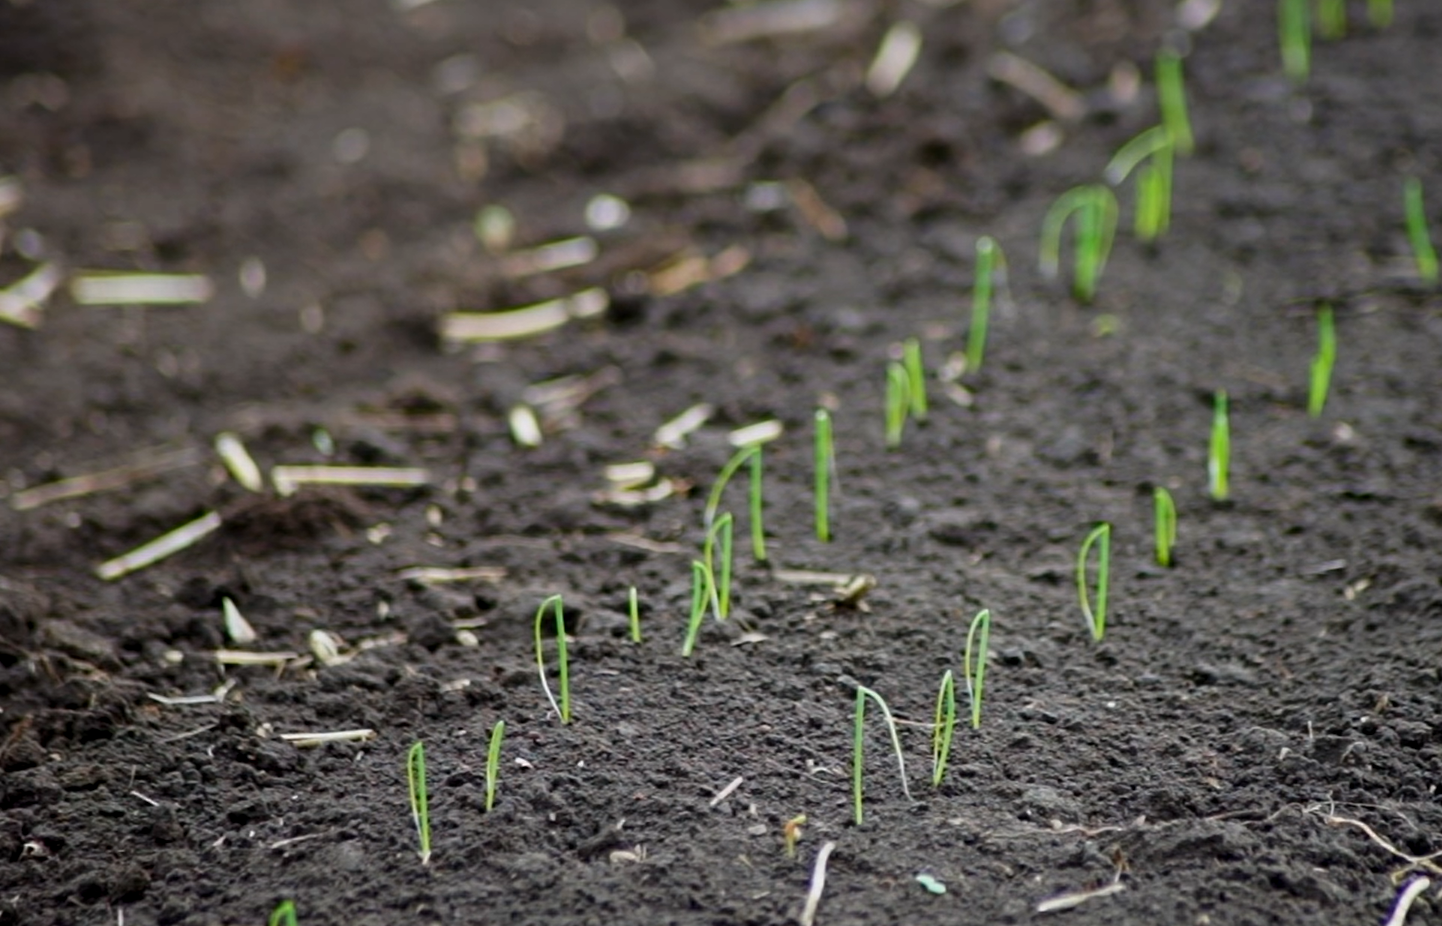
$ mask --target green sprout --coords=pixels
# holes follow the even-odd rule
[[[1324,39],[1335,40],[1345,37],[1347,29],[1346,0],[1317,0],[1316,7],[1318,32]]]
[[[429,818],[425,760],[423,743],[418,741],[409,749],[406,765],[410,805],[417,830],[420,847],[419,854],[423,865],[428,865],[431,854],[431,838]]]
[[[682,650],[682,657],[689,657],[694,650],[708,601],[713,597],[713,580],[707,564],[693,559],[692,566],[693,589],[687,631]]]
[[[949,668],[942,677],[938,692],[934,714],[932,743],[933,765],[933,786],[938,788],[944,777],[956,721],[955,687],[953,673]]]
[[[281,902],[273,911],[268,921],[268,926],[298,926],[294,900],[287,899]]]
[[[1137,190],[1134,225],[1135,233],[1140,240],[1150,242],[1166,232],[1170,223],[1174,145],[1172,132],[1162,124],[1146,130],[1125,144],[1115,154],[1105,170],[1106,179],[1114,185],[1119,184],[1135,169],[1139,167],[1136,184]]]
[[[1422,184],[1416,177],[1408,177],[1404,183],[1404,207],[1407,233],[1410,241],[1419,274],[1428,285],[1436,285],[1439,278],[1439,267],[1438,258],[1431,240],[1424,210]]]
[[[1230,436],[1228,402],[1226,390],[1218,390],[1214,399],[1214,408],[1208,460],[1209,490],[1211,497],[1216,501],[1225,501],[1229,494]]]
[[[903,366],[906,370],[908,381],[909,410],[912,417],[919,421],[925,420],[928,411],[925,378],[925,370],[919,341],[915,338],[908,338],[903,345]]]
[[[1284,71],[1289,78],[1298,83],[1304,82],[1309,75],[1311,51],[1311,23],[1307,0],[1279,0],[1278,15],[1279,40]]]
[[[1079,598],[1082,610],[1094,640],[1100,642],[1103,638],[1106,626],[1110,552],[1111,524],[1101,521],[1086,537],[1080,548],[1076,568],[1076,577]],[[1088,587],[1088,561],[1091,548],[1095,544],[1098,550],[1094,602]]]
[[[890,735],[893,747],[899,766],[903,790],[907,798],[911,799],[905,768],[904,759],[894,718],[883,698],[876,691],[857,685],[853,741],[853,785],[854,823],[859,826],[863,823],[864,723],[866,708],[866,701],[869,697],[881,710]]]
[[[1384,28],[1391,24],[1393,16],[1393,7],[1392,0],[1368,0],[1368,12],[1369,20],[1375,28]]]
[[[571,719],[567,645],[562,596],[554,594],[543,600],[536,613],[534,625],[536,660],[542,687],[552,708],[558,715],[562,724],[569,724]],[[543,616],[548,607],[553,607],[555,635],[557,643],[560,698],[559,704],[552,694],[546,674],[542,633]]]
[[[722,468],[710,493],[703,514],[703,526],[708,529],[713,525],[725,489],[731,479],[752,456],[760,452],[760,444],[749,444],[737,451]],[[753,480],[753,492],[758,490]]]
[[[1074,273],[1072,293],[1082,303],[1090,303],[1094,298],[1098,281],[1103,271],[1115,237],[1118,209],[1115,195],[1103,184],[1091,184],[1074,188],[1064,193],[1053,203],[1043,220],[1040,250],[1040,270],[1044,277],[1055,278],[1059,270],[1062,233],[1068,219],[1075,215]]]
[[[975,615],[969,629],[965,645],[963,670],[967,688],[971,711],[971,724],[973,729],[979,729],[983,699],[986,658],[991,620],[990,609],[984,609]]]
[[[1310,417],[1317,418],[1322,414],[1328,395],[1331,376],[1336,356],[1336,338],[1333,311],[1331,306],[1324,303],[1319,307],[1317,316],[1318,336],[1318,349],[1310,364],[1310,375],[1308,405],[1308,413]]]
[[[631,586],[628,595],[628,611],[630,635],[632,642],[639,644],[642,640],[640,625],[638,596],[636,587]]]
[[[831,538],[829,521],[830,507],[830,479],[835,463],[831,416],[826,409],[817,409],[815,413],[814,476],[815,531],[818,541],[829,542]]]
[[[783,825],[783,840],[786,857],[790,859],[796,858],[796,847],[802,835],[802,827],[807,821],[806,814],[800,814],[788,820]]]
[[[1154,529],[1156,558],[1159,565],[1168,569],[1172,564],[1172,550],[1176,542],[1177,522],[1175,506],[1170,492],[1164,487],[1156,486],[1153,493],[1154,505]]]
[[[754,561],[763,562],[767,559],[763,518],[763,453],[759,443],[750,459],[749,513]]]
[[[1176,153],[1184,157],[1190,156],[1194,149],[1194,141],[1189,118],[1184,85],[1182,58],[1177,52],[1165,48],[1158,53],[1155,64],[1155,78],[1162,121]]]
[[[989,316],[993,293],[997,283],[1006,286],[1006,261],[1000,247],[992,237],[983,235],[976,242],[976,262],[971,314],[966,343],[966,370],[977,373],[982,367],[989,326]]]
[[[505,733],[505,720],[498,720],[492,729],[489,741],[485,771],[485,810],[488,814],[493,808],[499,777],[499,767],[501,748]]]
[[[910,376],[902,363],[890,362],[887,368],[887,379],[885,403],[885,444],[888,450],[899,448],[910,406]]]
[[[725,621],[729,616],[731,583],[733,519],[729,513],[724,513],[712,526],[706,534],[703,557],[709,575],[714,579],[718,574],[716,553],[719,539],[720,556],[719,581],[713,581],[711,587],[716,618]]]

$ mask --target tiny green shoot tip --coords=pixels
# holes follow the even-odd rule
[[[1439,279],[1439,261],[1432,243],[1424,208],[1422,183],[1416,177],[1409,177],[1404,182],[1404,206],[1406,229],[1419,275],[1426,284],[1435,286]]]
[[[897,449],[900,445],[911,404],[910,394],[910,376],[902,363],[892,362],[887,365],[887,374],[885,404],[885,445],[888,450]]]
[[[536,613],[534,624],[534,636],[537,667],[543,689],[548,701],[563,725],[570,723],[571,715],[567,644],[562,595],[552,595],[543,600]],[[560,697],[559,702],[553,695],[547,680],[542,632],[544,615],[548,608],[553,609],[555,634],[558,656],[558,669]]]
[[[1336,357],[1336,337],[1333,310],[1331,306],[1324,303],[1319,307],[1317,315],[1318,347],[1310,365],[1308,404],[1308,413],[1310,417],[1316,418],[1321,416],[1328,397],[1331,377]]]
[[[911,799],[902,750],[894,718],[884,699],[875,691],[858,685],[856,691],[855,712],[853,734],[853,800],[854,822],[859,826],[863,823],[864,727],[867,700],[871,699],[882,712],[890,737],[899,768],[904,795]]]
[[[426,770],[423,742],[417,741],[408,751],[406,763],[409,798],[411,809],[419,840],[419,855],[423,865],[428,865],[431,854],[431,837],[429,817]]]
[[[1209,445],[1208,464],[1208,476],[1209,492],[1214,501],[1225,501],[1229,496],[1230,440],[1229,405],[1226,390],[1217,390],[1214,399],[1213,420]]]
[[[932,787],[939,787],[944,778],[955,728],[956,716],[955,684],[953,672],[949,669],[943,674],[938,690],[934,713],[932,743],[933,768]]]
[[[965,644],[963,667],[971,714],[971,724],[973,729],[978,729],[980,725],[984,691],[984,682],[991,621],[991,612],[986,608],[976,614],[970,625]]]
[[[1158,565],[1167,568],[1171,567],[1173,559],[1172,553],[1176,542],[1177,532],[1177,520],[1174,502],[1170,493],[1165,487],[1157,486],[1153,491],[1155,554]]]
[[[1118,217],[1117,197],[1103,184],[1089,184],[1068,190],[1053,203],[1044,217],[1040,245],[1040,270],[1044,277],[1055,278],[1059,270],[1062,235],[1068,219],[1075,219],[1073,296],[1084,304],[1092,302],[1114,240]]]
[[[1095,526],[1082,543],[1076,563],[1076,582],[1081,607],[1093,639],[1098,642],[1102,640],[1106,629],[1110,556],[1110,541],[1111,527],[1109,523],[1103,522]],[[1090,551],[1095,544],[1098,550],[1095,589],[1094,595],[1089,587],[1088,576],[1088,564]]]
[[[814,470],[814,492],[815,532],[818,540],[825,542],[831,541],[830,518],[830,498],[831,478],[835,463],[831,416],[826,409],[817,409],[815,413]]]
[[[505,733],[505,720],[498,720],[493,727],[490,735],[485,770],[485,810],[488,814],[492,810],[498,785],[501,748]]]

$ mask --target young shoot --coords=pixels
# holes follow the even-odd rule
[[[703,557],[708,573],[714,579],[711,585],[713,609],[717,620],[726,620],[729,616],[732,562],[733,519],[729,513],[724,513],[712,526],[706,534]],[[719,570],[717,563],[717,549],[719,545]]]
[[[428,865],[431,854],[431,838],[429,818],[425,759],[423,743],[418,740],[409,750],[406,763],[409,797],[414,822],[417,829],[419,844],[419,854],[423,865]]]
[[[297,917],[294,901],[287,899],[278,904],[271,914],[267,926],[298,926]]]
[[[984,690],[984,679],[991,618],[989,609],[984,609],[975,615],[968,632],[964,654],[964,676],[967,688],[971,714],[971,724],[973,729],[978,729],[980,725]]]
[[[1214,399],[1214,407],[1208,459],[1209,492],[1214,501],[1225,501],[1229,495],[1230,437],[1229,415],[1227,394],[1225,390],[1218,390]]]
[[[536,661],[543,690],[552,708],[557,714],[562,724],[569,724],[571,719],[567,643],[562,595],[553,595],[543,600],[536,613],[534,627]],[[557,644],[560,699],[559,703],[552,693],[546,675],[542,629],[544,614],[548,608],[553,608],[555,636]]]
[[[944,777],[955,727],[956,713],[955,686],[953,673],[949,668],[942,677],[938,692],[934,714],[932,744],[933,766],[933,787],[939,787]]]
[[[752,443],[742,447],[729,459],[720,472],[708,498],[703,514],[703,526],[709,530],[714,524],[724,491],[731,479],[752,456],[760,453],[760,445]],[[759,483],[753,476],[752,493],[759,493]]]
[[[910,395],[910,376],[902,363],[890,362],[887,368],[887,378],[885,404],[885,445],[888,450],[897,449],[900,445],[911,402]]]
[[[637,589],[631,585],[628,594],[628,613],[630,637],[633,643],[642,643],[642,636],[640,627],[639,606]]]
[[[1153,493],[1154,505],[1154,528],[1156,560],[1159,565],[1165,568],[1170,568],[1172,564],[1172,551],[1176,541],[1177,522],[1175,506],[1170,492],[1164,487],[1156,486]]]
[[[817,539],[823,542],[829,542],[831,538],[829,518],[830,512],[830,482],[835,463],[831,416],[826,409],[817,409],[815,413],[814,470],[814,492],[815,530]]]
[[[763,518],[763,453],[760,445],[756,445],[755,453],[750,458],[749,515],[754,561],[763,562],[767,559]]]
[[[1110,561],[1110,541],[1111,527],[1109,523],[1101,522],[1089,533],[1082,544],[1077,558],[1076,573],[1077,589],[1082,610],[1094,640],[1100,642],[1103,638],[1106,626],[1109,571]],[[1094,544],[1098,551],[1094,596],[1089,588],[1088,575],[1089,554]]]
[[[1155,64],[1155,79],[1162,122],[1167,132],[1175,152],[1184,157],[1190,156],[1194,149],[1194,141],[1189,118],[1184,85],[1182,58],[1176,51],[1165,48],[1158,53]]]
[[[911,416],[918,421],[924,421],[928,411],[925,378],[925,370],[919,341],[915,338],[908,338],[903,345],[903,365],[906,371],[908,380],[909,411]]]
[[[499,768],[501,748],[505,733],[505,720],[498,720],[493,727],[490,735],[485,770],[485,810],[488,814],[493,808],[499,777]]]
[[[1336,355],[1336,339],[1332,306],[1324,303],[1319,307],[1317,317],[1318,349],[1310,364],[1310,375],[1308,405],[1308,413],[1310,417],[1317,418],[1322,414],[1328,396],[1330,381]]]
[[[1119,184],[1136,168],[1137,172],[1134,232],[1141,241],[1150,242],[1166,232],[1170,224],[1174,144],[1171,131],[1163,124],[1146,130],[1124,145],[1115,154],[1105,170],[1106,179],[1114,185]]]
[[[992,237],[983,235],[976,242],[976,260],[971,312],[966,343],[966,370],[972,373],[979,372],[982,366],[989,327],[989,317],[993,294],[999,282],[1004,290],[1006,283],[1006,261],[1000,247]]]
[[[1432,243],[1424,209],[1422,184],[1416,177],[1408,177],[1404,183],[1404,207],[1407,232],[1419,275],[1428,285],[1436,285],[1439,278],[1439,264],[1437,255]]]
[[[1347,28],[1346,0],[1317,0],[1316,6],[1317,20],[1317,31],[1325,40],[1336,40],[1345,37]]]
[[[693,560],[692,565],[693,588],[686,635],[682,650],[682,657],[689,657],[694,651],[707,604],[713,597],[711,573],[704,562]]]
[[[853,740],[853,787],[854,821],[859,827],[863,822],[864,724],[867,698],[871,699],[882,712],[898,763],[904,795],[911,799],[905,768],[904,759],[894,718],[883,698],[876,692],[864,686],[857,686],[856,695]]]
[[[1049,209],[1043,221],[1040,249],[1040,270],[1045,278],[1055,278],[1059,271],[1062,234],[1068,219],[1075,217],[1073,296],[1083,303],[1090,303],[1094,298],[1098,281],[1107,261],[1116,231],[1118,208],[1115,196],[1109,188],[1099,183],[1074,188],[1062,194]]]
[[[807,821],[806,814],[800,814],[786,821],[783,825],[783,840],[786,857],[790,859],[795,859],[797,845],[802,835],[802,827]]]
[[[1368,15],[1370,23],[1376,28],[1385,28],[1391,24],[1393,16],[1393,7],[1392,0],[1368,0]]]
[[[1284,71],[1289,78],[1298,83],[1305,82],[1309,74],[1311,51],[1311,26],[1308,0],[1279,0],[1278,18],[1279,41]]]

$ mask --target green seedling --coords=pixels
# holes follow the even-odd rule
[[[1278,18],[1279,41],[1284,71],[1289,78],[1298,83],[1305,82],[1309,74],[1311,51],[1311,27],[1308,0],[1279,0]]]
[[[693,590],[686,635],[682,650],[682,657],[689,657],[694,651],[707,604],[713,597],[713,582],[711,573],[706,564],[700,561],[692,560]]]
[[[755,453],[750,458],[749,515],[754,561],[763,562],[767,559],[763,518],[763,454],[761,446],[757,444]]]
[[[703,514],[703,524],[709,531],[714,525],[725,488],[743,465],[750,461],[748,507],[751,519],[751,533],[754,559],[764,562],[766,555],[762,514],[763,505],[762,490],[762,450],[760,444],[749,444],[736,452],[723,467],[709,495]]]
[[[1156,486],[1153,493],[1154,503],[1154,529],[1156,558],[1159,565],[1168,569],[1172,564],[1172,551],[1176,541],[1177,522],[1175,506],[1170,492],[1163,487]]]
[[[498,720],[492,729],[489,741],[485,771],[485,810],[488,814],[493,808],[499,778],[499,768],[501,748],[505,733],[505,720]]]
[[[971,312],[966,343],[966,370],[973,373],[979,372],[983,362],[989,327],[989,316],[993,295],[998,283],[1005,289],[1007,271],[1005,257],[996,241],[991,236],[981,236],[976,243],[976,260]]]
[[[806,814],[800,814],[790,819],[783,824],[783,840],[786,857],[790,859],[795,859],[797,845],[802,835],[802,827],[807,821]]]
[[[1211,497],[1216,501],[1225,501],[1229,495],[1230,435],[1228,401],[1226,390],[1220,390],[1215,394],[1213,420],[1209,448],[1208,464],[1209,490]]]
[[[904,794],[911,799],[905,768],[904,759],[894,718],[883,698],[876,692],[863,686],[857,686],[854,723],[853,778],[854,822],[859,826],[863,823],[864,722],[867,698],[871,699],[881,710],[890,736],[899,767]]]
[[[910,377],[902,363],[890,362],[887,368],[887,379],[885,403],[885,443],[887,450],[899,448],[910,407]]]
[[[1318,349],[1310,364],[1310,374],[1308,404],[1308,413],[1310,417],[1317,418],[1322,414],[1328,396],[1331,376],[1336,356],[1336,338],[1333,311],[1330,305],[1324,304],[1319,307],[1317,317],[1318,339]]]
[[[298,926],[295,903],[288,899],[281,902],[273,911],[268,921],[268,926]]]
[[[1368,0],[1368,14],[1370,23],[1376,28],[1385,28],[1391,24],[1393,17],[1393,7],[1392,0]]]
[[[536,661],[543,690],[552,708],[558,715],[562,724],[569,724],[571,719],[567,644],[562,595],[552,595],[545,599],[538,608],[534,622]],[[544,656],[542,625],[544,615],[548,607],[553,608],[555,636],[557,644],[560,699],[559,704],[553,695],[547,680]]]
[[[717,620],[726,620],[729,616],[731,583],[733,519],[729,513],[724,513],[712,526],[706,535],[703,551],[703,558],[710,576],[714,579],[719,575],[719,581],[713,581],[711,588],[713,593],[712,603]],[[719,545],[719,571],[717,565],[717,549]]]
[[[1175,152],[1184,157],[1190,156],[1194,149],[1194,141],[1189,118],[1184,85],[1182,57],[1172,49],[1164,49],[1158,53],[1155,64],[1155,77],[1161,118]]]
[[[1062,234],[1068,219],[1075,216],[1073,296],[1083,303],[1090,303],[1094,298],[1098,281],[1107,261],[1115,236],[1118,213],[1116,198],[1110,189],[1099,183],[1074,188],[1062,194],[1049,209],[1043,221],[1040,249],[1040,270],[1045,278],[1055,278],[1059,271]]]
[[[631,640],[638,644],[642,642],[642,636],[640,626],[639,607],[637,589],[631,585],[628,594],[628,608],[629,628]]]
[[[423,743],[418,741],[409,749],[406,765],[410,804],[419,839],[419,854],[423,865],[428,865],[431,854],[431,837],[429,820],[426,769]]]
[[[1347,28],[1346,0],[1316,0],[1317,31],[1324,39],[1335,40],[1345,37]]]
[[[1146,130],[1125,144],[1115,154],[1105,170],[1106,179],[1114,185],[1121,184],[1133,169],[1137,169],[1134,231],[1140,240],[1150,242],[1166,232],[1170,223],[1174,145],[1172,133],[1163,124]]]
[[[928,412],[924,365],[919,341],[915,338],[908,338],[903,345],[903,366],[906,370],[908,382],[909,411],[911,416],[918,421],[924,421]]]
[[[1111,525],[1102,521],[1086,537],[1079,551],[1076,568],[1077,589],[1082,610],[1094,640],[1100,642],[1103,638],[1106,627],[1110,554]],[[1097,547],[1098,552],[1094,597],[1089,588],[1087,562],[1093,545]]]
[[[710,493],[703,514],[703,526],[708,529],[712,527],[719,509],[723,493],[732,478],[753,455],[760,452],[760,444],[749,444],[736,452],[722,468]]]
[[[964,672],[971,712],[971,724],[973,729],[978,729],[980,725],[984,690],[984,681],[991,617],[989,609],[984,609],[976,614],[969,628],[964,653]]]
[[[817,539],[828,543],[831,539],[829,519],[830,511],[830,482],[835,463],[831,416],[826,409],[817,409],[815,413],[814,470],[814,492],[815,530]]]
[[[1421,181],[1414,177],[1408,177],[1404,183],[1404,206],[1406,227],[1419,275],[1428,285],[1436,285],[1439,278],[1439,265],[1438,258],[1432,243],[1425,214]]]
[[[933,787],[939,787],[944,777],[955,727],[956,715],[955,686],[953,672],[948,669],[942,677],[938,692],[934,713],[932,743],[933,765]]]

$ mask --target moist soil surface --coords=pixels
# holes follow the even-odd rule
[[[1442,302],[1416,273],[1401,216],[1404,177],[1442,203],[1442,85],[1435,80],[1442,8],[1405,2],[1382,30],[1354,3],[1346,38],[1318,43],[1304,84],[1283,76],[1272,4],[1229,3],[1198,29],[1169,2],[818,2],[789,5],[800,27],[747,38],[752,9],[696,0],[281,3],[9,3],[0,8],[0,166],[24,194],[5,219],[3,284],[53,260],[57,267],[206,274],[215,292],[204,305],[83,307],[61,286],[30,329],[0,325],[0,486],[0,924],[256,924],[293,898],[302,923],[778,924],[798,920],[819,849],[834,842],[816,923],[1376,923],[1442,840]],[[1137,242],[1127,180],[1116,246],[1091,306],[1037,272],[1038,228],[1056,196],[1099,178],[1112,152],[1157,120],[1151,60],[1164,44],[1184,50],[1196,152],[1176,160],[1173,224],[1159,244]],[[723,499],[738,529],[730,619],[705,619],[693,656],[681,657],[706,499],[738,427],[774,418],[785,431],[764,449],[766,564],[753,561],[743,473]],[[424,467],[426,486],[246,491],[211,448],[231,431],[258,463]],[[943,782],[932,787],[930,722],[942,673],[961,673],[968,623],[984,607],[992,616],[981,727],[960,721]],[[608,309],[528,339],[459,345],[440,336],[447,312],[515,308],[598,288]],[[1011,261],[982,367],[958,377],[979,236],[994,235]],[[887,451],[882,413],[887,361],[916,336],[928,370],[929,413]],[[573,721],[561,725],[538,681],[532,618],[550,594],[565,599]],[[1113,525],[1106,636],[1094,642],[1076,596],[1075,555],[1091,526]],[[909,798],[878,711],[866,717],[864,823],[853,821],[851,733],[858,685],[880,693],[898,719]],[[97,565],[213,511],[221,528],[163,561],[107,582]],[[812,420],[828,406],[837,432],[831,543],[814,538]],[[901,19],[920,27],[920,58],[893,93],[867,71],[884,33]],[[1305,411],[1320,300],[1335,308],[1339,356],[1324,414]],[[406,752],[425,742],[433,856],[422,866],[407,796]],[[1208,439],[1218,389],[1231,398],[1231,497],[1209,494]],[[1175,563],[1162,569],[1153,555],[1152,495],[1169,488],[1180,513]],[[114,488],[36,505],[35,486],[139,464]],[[607,464],[653,462],[654,501],[607,496]],[[1006,79],[1012,54],[1073,90],[1044,104]],[[534,246],[588,234],[595,259],[538,272]],[[703,402],[714,414],[675,447],[658,447],[657,427]],[[876,579],[862,597],[795,581],[797,569]],[[494,809],[484,807],[488,733],[506,723]],[[523,403],[539,414],[541,445],[518,447],[509,417]],[[281,735],[358,729],[371,738],[306,747]],[[223,649],[292,654],[279,665],[220,665]],[[223,598],[250,621],[254,643],[226,639]],[[1037,913],[1046,898],[1103,887],[1068,912]],[[1434,891],[1413,906],[1411,922],[1442,922]],[[643,641],[628,636],[627,590],[636,587]],[[782,826],[805,814],[795,859],[784,852]],[[313,631],[335,634],[339,660],[314,654]],[[485,569],[442,584],[413,568]],[[556,688],[556,640],[548,624],[544,657]]]

